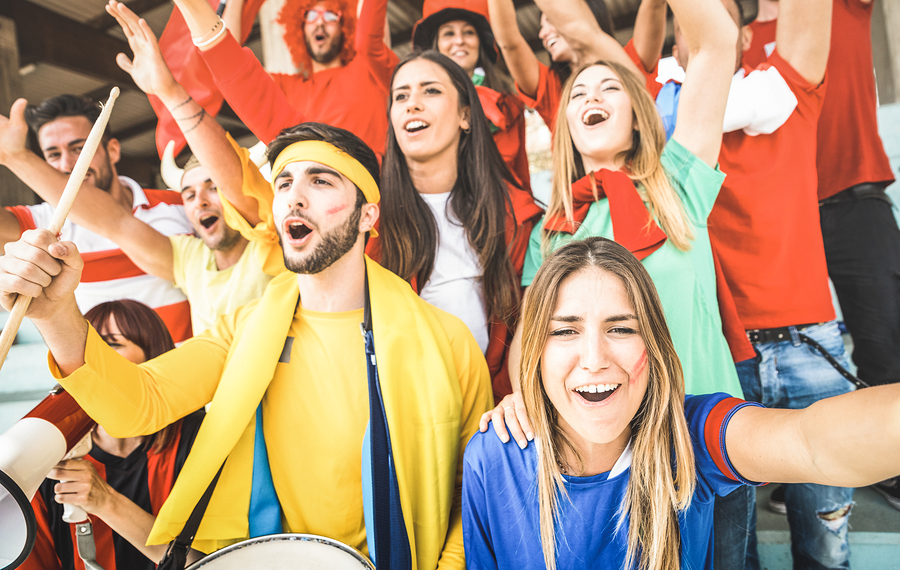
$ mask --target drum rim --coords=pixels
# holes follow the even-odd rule
[[[354,557],[368,570],[375,570],[375,566],[363,553],[354,548],[335,539],[320,535],[301,533],[279,533],[247,539],[218,550],[189,565],[185,570],[197,570],[207,563],[232,551],[236,551],[253,544],[282,540],[294,540],[323,543],[337,548]]]

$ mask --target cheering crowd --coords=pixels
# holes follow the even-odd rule
[[[117,171],[120,142],[105,135],[60,236],[45,229],[100,109],[84,97],[63,94],[32,106],[19,99],[0,121],[0,161],[47,202],[0,209],[0,300],[8,310],[19,293],[35,298],[28,312],[50,349],[50,370],[96,423],[90,455],[58,464],[32,501],[38,523],[36,545],[22,568],[85,569],[61,505],[80,505],[94,521],[97,563],[105,569],[172,567],[170,542],[183,537],[189,562],[246,539],[286,532],[319,534],[356,548],[381,568],[757,568],[755,486],[777,480],[771,506],[787,513],[795,569],[849,568],[848,528],[854,487],[872,485],[900,510],[900,251],[900,234],[885,187],[894,179],[877,130],[870,22],[873,0],[762,0],[752,23],[737,0],[641,0],[630,42],[619,45],[603,0],[534,0],[542,11],[540,39],[552,62],[544,66],[519,30],[513,0],[426,0],[412,35],[413,52],[399,60],[387,43],[387,0],[288,0],[279,17],[298,74],[269,74],[241,40],[256,0],[229,0],[221,17],[206,0],[174,0],[209,83],[264,144],[269,168],[222,129],[195,85],[178,83],[150,26],[122,3],[110,0],[107,10],[120,25],[133,53],[117,58],[192,155],[183,169],[163,168],[169,190],[145,189]],[[535,109],[552,131],[552,191],[547,205],[533,197],[526,148],[525,108]],[[670,8],[675,20],[673,55],[685,72],[683,81],[656,82]],[[852,340],[858,379],[853,378],[828,289],[831,278]],[[26,147],[29,128],[37,138],[41,156]]]

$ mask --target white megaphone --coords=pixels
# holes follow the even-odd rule
[[[71,396],[60,388],[56,389],[21,420],[0,436],[0,570],[10,570],[18,567],[30,554],[35,542],[36,520],[30,502],[48,473],[73,449],[83,440],[95,424],[78,405]]]

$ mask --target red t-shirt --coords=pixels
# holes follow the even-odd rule
[[[358,136],[379,155],[383,155],[387,129],[387,104],[390,86],[388,82],[399,59],[383,42],[384,21],[387,2],[365,2],[356,29],[356,56],[344,66],[312,73],[307,80],[302,75],[280,74],[269,75],[249,48],[243,48],[227,33],[223,41],[204,53],[203,57],[225,99],[242,120],[260,140],[267,143],[276,137],[282,129],[307,121],[321,122],[348,130]],[[372,5],[372,9],[366,10],[365,5]]]
[[[752,34],[751,47],[742,53],[742,65],[748,72],[756,68],[767,60],[768,56],[774,49],[776,37],[777,19],[764,22],[753,21],[749,24]]]
[[[791,88],[798,101],[795,111],[779,129],[770,135],[750,136],[740,130],[724,134],[719,160],[721,169],[727,176],[708,221],[710,238],[719,255],[723,272],[732,292],[740,319],[746,329],[770,328],[827,321],[834,318],[818,212],[816,166],[816,131],[825,91],[825,83],[817,87],[810,84],[778,54],[777,49],[760,68],[775,67]]]
[[[894,176],[877,129],[877,101],[872,52],[871,25],[873,3],[864,3],[857,0],[834,0],[833,7],[831,43],[827,68],[829,86],[818,123],[817,167],[818,171],[818,199],[822,200],[850,187],[865,182],[892,183]],[[765,46],[775,42],[776,20],[763,23],[754,22],[750,24],[753,34],[752,46],[743,55],[744,65],[753,67],[766,60]]]
[[[818,198],[822,200],[850,187],[865,182],[892,182],[894,177],[877,128],[877,106],[871,35],[871,21],[873,5],[853,0],[835,0],[830,52],[827,67],[829,86],[818,124],[817,166],[819,175]]]
[[[476,86],[480,103],[487,118],[498,130],[493,133],[493,139],[505,163],[521,187],[531,193],[530,176],[526,145],[526,128],[524,112],[525,106],[517,96],[499,92],[484,86]]]
[[[555,129],[555,122],[559,106],[562,84],[558,75],[548,67],[539,62],[539,77],[537,91],[533,97],[523,93],[520,87],[516,84],[521,100],[529,107],[535,110],[540,115],[552,133]],[[650,70],[645,69],[633,45],[633,40],[629,40],[624,49],[630,58],[644,75],[645,83],[647,88],[654,100],[662,86],[656,80],[658,73],[658,64]]]

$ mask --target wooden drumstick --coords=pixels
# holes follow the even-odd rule
[[[114,103],[120,92],[119,87],[113,87],[106,105],[102,107],[102,112],[92,128],[66,184],[62,195],[56,208],[48,230],[55,234],[59,234],[87,173],[89,167],[98,147],[109,119]],[[24,295],[19,295],[16,300],[13,309],[0,337],[0,368],[3,365],[27,310],[32,298]]]

